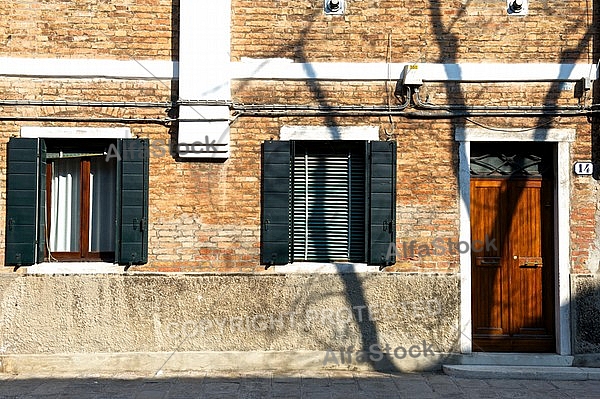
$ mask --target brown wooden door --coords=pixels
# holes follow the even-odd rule
[[[502,178],[471,178],[472,272],[472,303],[473,351],[520,352],[555,352],[554,317],[553,183],[551,179],[533,178],[512,179]]]

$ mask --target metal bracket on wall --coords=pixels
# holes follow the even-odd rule
[[[345,0],[324,0],[324,10],[325,14],[332,15],[340,15],[344,14],[345,8]]]
[[[508,15],[523,16],[528,14],[528,0],[507,0],[507,11]]]

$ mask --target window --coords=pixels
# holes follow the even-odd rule
[[[115,235],[114,222],[116,218],[116,181],[117,157],[107,157],[111,147],[116,145],[114,140],[97,140],[92,143],[80,144],[73,147],[73,140],[45,140],[47,148],[46,159],[46,226],[45,231],[47,242],[46,257],[52,260],[61,260],[114,261]]]
[[[94,140],[64,139],[11,138],[8,144],[7,187],[7,215],[5,264],[13,266],[33,265],[44,260],[76,261],[116,261],[123,265],[147,263],[148,155],[148,141],[137,139]]]
[[[396,263],[394,258],[387,256],[390,243],[395,242],[395,189],[396,147],[394,142],[368,141],[299,141],[271,141],[263,143],[261,262],[266,265],[308,261],[323,262],[351,262],[385,265]]]

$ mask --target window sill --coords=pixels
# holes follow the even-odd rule
[[[378,272],[380,271],[378,266],[372,266],[362,263],[330,263],[308,262],[295,262],[287,265],[272,266],[268,270],[275,273],[293,273],[297,274],[304,273],[310,274],[311,273],[333,274],[352,273],[359,273]]]
[[[26,267],[26,274],[56,275],[57,274],[121,274],[125,273],[125,267],[111,263],[101,262],[46,262]]]

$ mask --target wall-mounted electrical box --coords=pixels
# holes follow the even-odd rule
[[[340,15],[344,14],[345,8],[345,0],[324,0],[324,10],[325,14],[332,15]]]
[[[419,73],[419,66],[416,64],[411,64],[409,65],[405,65],[403,72],[402,82],[404,85],[419,86],[423,84],[423,80]]]
[[[528,0],[506,0],[507,10],[508,15],[521,16],[527,15],[528,11]]]

